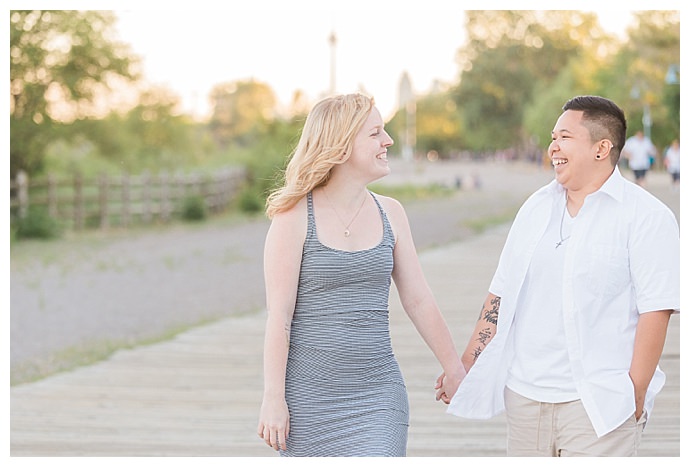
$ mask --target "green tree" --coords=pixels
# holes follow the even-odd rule
[[[539,92],[537,97],[527,105],[524,112],[523,131],[528,136],[530,145],[545,151],[551,140],[551,132],[558,117],[562,112],[562,107],[568,99],[577,95],[589,93],[577,84],[571,65],[563,70],[551,85]]]
[[[524,123],[526,132],[541,147],[545,148],[550,138],[550,131],[566,100],[577,94],[596,94],[610,98],[619,104],[626,112],[629,134],[643,128],[644,106],[648,108],[651,114],[653,140],[662,147],[679,135],[680,101],[680,87],[678,83],[668,82],[665,76],[675,71],[674,64],[679,64],[680,34],[678,11],[645,11],[634,13],[634,23],[627,30],[629,38],[621,42],[607,42],[607,48],[588,48],[572,58],[566,67],[562,68],[556,80],[539,91],[526,109]]]
[[[46,146],[60,135],[64,123],[95,115],[104,110],[98,108],[97,98],[108,92],[109,86],[118,80],[131,81],[137,76],[134,66],[136,62],[127,46],[112,39],[112,29],[115,19],[111,12],[99,11],[34,11],[10,11],[10,171],[13,175],[20,169],[33,173],[41,170]]]
[[[180,167],[192,165],[202,157],[196,138],[195,126],[189,116],[179,114],[176,110],[179,106],[179,97],[163,88],[151,88],[140,95],[139,104],[128,112],[125,117],[125,126],[127,130],[127,136],[136,142],[136,147],[127,154],[130,158],[130,168],[141,168],[142,164],[148,168],[153,168],[173,170]]]
[[[209,123],[209,127],[216,140],[221,147],[226,147],[232,143],[246,146],[256,141],[257,137],[267,130],[268,125],[275,119],[275,113],[276,99],[273,90],[266,84],[253,80],[239,81],[216,85],[211,92],[210,98],[212,107],[212,115]]]
[[[415,149],[418,154],[425,154],[431,151],[436,151],[440,158],[448,158],[453,156],[464,144],[465,131],[456,104],[448,91],[434,93],[421,97],[416,102],[415,109],[415,126],[416,142]],[[387,129],[396,142],[394,148],[400,152],[406,125],[406,109],[400,109],[387,125]]]
[[[523,116],[536,91],[546,88],[556,79],[563,68],[575,57],[583,55],[585,50],[595,49],[607,43],[608,38],[599,25],[594,14],[576,11],[521,11],[466,11],[467,44],[459,51],[458,58],[462,73],[460,81],[453,93],[465,126],[465,143],[470,150],[492,150],[529,144],[530,138],[523,130]]]
[[[608,48],[606,53],[602,55],[599,49],[586,49],[571,57],[567,65],[563,67],[553,81],[540,87],[539,91],[534,93],[533,98],[525,107],[523,115],[523,134],[529,139],[529,144],[545,150],[551,139],[551,131],[555,122],[562,111],[562,107],[567,100],[577,95],[591,94],[608,95],[602,88],[598,77],[614,55],[607,55],[615,53],[615,48]]]
[[[673,71],[673,65],[680,65],[680,12],[675,10],[637,12],[634,16],[634,21],[627,31],[629,38],[609,66],[603,69],[600,77],[601,89],[609,94],[626,112],[630,134],[644,127],[643,120],[646,106],[651,118],[652,139],[658,145],[668,144],[672,139],[679,136],[680,120],[680,84],[669,83],[666,78],[669,71]]]
[[[191,166],[203,158],[198,136],[198,127],[189,116],[181,114],[176,110],[179,106],[179,97],[164,88],[151,88],[144,91],[139,95],[138,104],[123,115],[113,112],[105,118],[80,122],[72,133],[80,133],[84,138],[91,138],[102,156],[118,165],[120,170],[134,172],[146,169],[155,170],[173,170],[186,166]]]
[[[235,153],[240,154],[240,160],[246,171],[246,182],[242,192],[239,197],[240,210],[251,212],[263,210],[267,196],[270,192],[284,183],[284,171],[291,156],[298,142],[305,117],[303,114],[297,114],[289,119],[276,119],[268,123],[264,135],[249,146],[236,148]]]
[[[63,126],[59,135],[46,147],[45,170],[54,173],[79,171],[83,175],[93,176],[104,173],[139,172],[146,170],[175,170],[193,165],[202,159],[199,131],[203,126],[192,122],[189,116],[180,114],[175,110],[179,104],[179,98],[165,89],[154,88],[143,91],[138,97],[136,105],[125,113],[112,111],[102,118],[84,118]]]

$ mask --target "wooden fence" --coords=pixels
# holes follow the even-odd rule
[[[70,178],[60,179],[52,175],[31,181],[24,172],[20,172],[10,183],[10,204],[11,216],[22,218],[26,216],[30,208],[41,207],[53,218],[77,230],[94,227],[106,228],[118,226],[125,227],[136,224],[145,224],[162,221],[166,222],[181,214],[186,204],[192,202],[203,203],[203,208],[209,213],[221,212],[229,206],[237,194],[245,177],[244,168],[231,167],[220,170],[212,174],[153,174],[110,176],[104,175],[90,180],[77,174]]]

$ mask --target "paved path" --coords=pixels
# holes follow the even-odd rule
[[[166,342],[119,351],[106,361],[10,389],[10,456],[205,456],[276,457],[254,433],[261,396],[261,361],[264,313],[251,313],[228,318],[185,332]],[[412,409],[408,456],[504,456],[505,431],[503,416],[487,421],[469,421],[445,414],[445,406],[434,400],[433,384],[440,369],[406,317],[394,292],[391,301],[391,329],[394,348],[406,380]],[[441,247],[425,249],[420,256],[427,278],[454,333],[459,348],[463,347],[475,321],[507,231],[504,224],[477,236]],[[680,317],[674,316],[661,364],[668,378],[643,438],[641,456],[680,456]]]

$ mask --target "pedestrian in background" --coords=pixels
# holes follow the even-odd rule
[[[612,101],[598,96],[578,96],[566,102],[553,130],[549,152],[556,179],[533,194],[521,207],[511,227],[475,329],[461,358],[468,373],[450,402],[448,412],[462,417],[486,419],[505,411],[508,427],[507,454],[511,456],[635,456],[640,437],[665,378],[658,364],[664,345],[670,316],[680,309],[679,227],[672,211],[654,196],[622,176],[617,165],[626,132],[625,113]],[[440,388],[436,397],[447,401],[450,395]]]
[[[671,176],[672,189],[679,190],[680,180],[680,144],[678,139],[674,139],[671,144],[667,149],[664,156],[664,163],[667,171]]]
[[[257,434],[283,456],[402,456],[406,454],[409,414],[407,392],[397,360],[393,354],[389,328],[388,301],[392,277],[404,309],[444,370],[443,388],[453,394],[465,374],[447,326],[422,272],[404,208],[397,200],[368,191],[367,185],[389,174],[387,151],[393,142],[372,99],[356,93],[323,99],[309,113],[299,142],[286,170],[285,185],[268,197],[267,214],[272,220],[265,244],[264,264],[268,313],[264,349],[264,393]]]
[[[622,150],[622,156],[627,159],[629,168],[633,171],[635,182],[642,187],[646,186],[646,175],[652,165],[657,153],[656,148],[648,137],[646,137],[642,131],[638,130],[635,135],[627,139]]]

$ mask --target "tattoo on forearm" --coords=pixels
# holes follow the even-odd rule
[[[491,328],[486,328],[480,331],[479,332],[479,338],[476,340],[485,347],[487,344],[488,340],[490,340],[492,334],[491,332]]]
[[[478,332],[479,337],[475,340],[481,344],[474,348],[472,355],[475,362],[479,356],[482,352],[488,343],[492,335],[491,328],[488,327]]]
[[[483,349],[482,347],[476,347],[473,352],[473,360],[476,361],[481,353]]]
[[[482,312],[484,320],[492,324],[496,325],[498,320],[498,316],[501,298],[499,297],[495,297],[490,301],[491,307],[489,308],[484,308]]]
[[[499,297],[495,297],[491,299],[489,307],[482,307],[478,321],[483,320],[492,325],[497,325],[501,298]],[[479,356],[492,338],[493,328],[489,326],[478,331],[478,336],[476,340],[479,345],[473,349],[472,354],[475,362]]]

